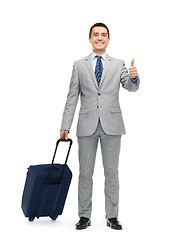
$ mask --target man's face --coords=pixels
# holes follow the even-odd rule
[[[93,51],[96,52],[105,52],[110,39],[108,35],[107,29],[103,27],[95,27],[92,29],[91,38],[89,38],[89,40],[93,47]]]

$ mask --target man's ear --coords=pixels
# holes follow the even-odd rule
[[[89,38],[89,41],[91,45],[91,38]]]

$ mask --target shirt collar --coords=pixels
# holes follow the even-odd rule
[[[91,59],[94,60],[94,59],[97,54],[93,52],[91,54]],[[101,55],[101,56],[104,61],[105,61],[106,57],[107,52],[106,54],[106,52]]]

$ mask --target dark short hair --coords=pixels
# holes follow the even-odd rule
[[[107,26],[103,23],[96,23],[90,28],[89,37],[91,38],[92,29],[95,27],[103,27],[107,29],[108,37],[110,37],[109,30]]]

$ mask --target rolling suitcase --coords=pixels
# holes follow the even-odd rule
[[[67,164],[67,162],[72,143],[72,140],[68,138],[69,139],[59,139],[56,143],[55,151],[53,157],[51,164],[46,164],[36,165],[30,166],[28,170],[25,184],[23,193],[21,206],[25,217],[28,217],[29,221],[33,221],[36,217],[38,218],[44,216],[49,216],[52,220],[56,220],[57,216],[62,214],[67,195],[71,181],[72,177],[72,173]],[[65,164],[54,164],[55,155],[60,141],[68,141],[70,142],[65,162]]]

